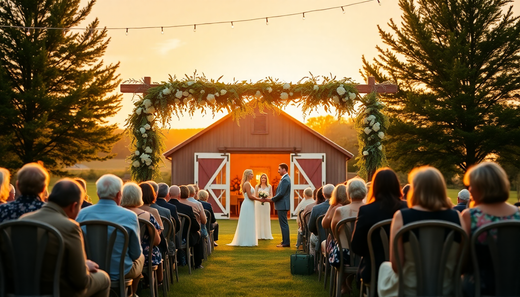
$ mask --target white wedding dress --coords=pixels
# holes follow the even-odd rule
[[[270,203],[266,202],[262,206],[262,203],[258,201],[255,201],[255,206],[256,228],[257,238],[260,239],[269,239],[267,240],[273,239],[271,228],[271,222],[270,213],[271,207]],[[259,188],[259,191],[264,191],[270,193],[270,186],[266,188]]]
[[[228,246],[258,246],[258,241],[256,232],[255,221],[255,201],[249,199],[248,194],[244,192],[244,200],[241,207],[239,216],[238,223],[235,234],[233,240]],[[251,186],[251,195],[254,195],[254,190]]]

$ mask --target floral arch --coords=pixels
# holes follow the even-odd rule
[[[345,115],[356,116],[356,126],[360,150],[357,165],[360,169],[360,176],[370,177],[375,170],[386,163],[383,142],[388,125],[387,117],[383,113],[383,106],[376,91],[361,96],[355,83],[348,78],[338,80],[334,77],[312,76],[304,78],[295,84],[281,82],[270,77],[255,83],[244,81],[228,84],[220,82],[220,78],[215,80],[195,74],[180,80],[170,76],[166,82],[147,88],[146,93],[135,102],[133,112],[126,122],[127,131],[131,136],[133,153],[130,157],[132,178],[137,181],[149,180],[158,176],[161,159],[161,153],[164,149],[163,138],[157,125],[166,126],[173,116],[180,116],[186,114],[193,115],[196,110],[213,114],[226,110],[232,113],[233,119],[237,121],[252,113],[257,106],[260,111],[284,107],[292,102],[301,108],[304,114],[323,106],[327,112],[334,106],[338,117]]]

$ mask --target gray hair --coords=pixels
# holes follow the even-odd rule
[[[169,193],[171,198],[176,198],[176,199],[180,197],[180,188],[176,185],[172,185],[169,189]]]
[[[323,194],[326,200],[330,199],[335,188],[335,186],[331,184],[325,184],[327,185],[323,186]]]
[[[304,190],[304,194],[307,198],[308,197],[312,198],[313,196],[313,189],[310,187],[309,187]]]
[[[467,201],[470,199],[470,192],[466,189],[461,190],[458,194],[458,198],[462,200]]]
[[[365,198],[367,194],[367,188],[365,182],[360,178],[353,178],[349,180],[348,180],[346,185],[347,187],[347,194],[351,200],[361,200]]]
[[[160,198],[165,198],[167,195],[169,191],[169,186],[165,183],[159,183],[158,186],[157,197]]]
[[[97,194],[100,199],[114,199],[117,195],[122,189],[123,183],[122,179],[112,174],[105,174],[98,179],[96,183]]]
[[[124,207],[139,207],[143,205],[142,195],[143,197],[142,191],[140,187],[137,183],[133,182],[129,182],[125,183],[122,189],[122,194],[121,203],[120,205]]]

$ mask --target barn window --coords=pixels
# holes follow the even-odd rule
[[[253,129],[252,134],[268,134],[267,121],[267,116],[265,115],[256,115],[256,117],[254,119]]]

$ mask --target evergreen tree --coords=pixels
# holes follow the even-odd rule
[[[79,0],[0,0],[0,155],[0,166],[16,169],[26,162],[42,161],[45,166],[56,172],[65,166],[70,166],[80,161],[101,160],[111,157],[110,152],[112,146],[121,136],[115,132],[116,125],[107,125],[106,118],[115,115],[120,108],[121,95],[111,93],[120,82],[116,71],[120,64],[104,66],[101,59],[109,43],[106,29],[97,29],[98,23],[97,18],[87,26],[86,30],[76,31],[64,29],[78,26],[90,13],[96,0],[91,0],[81,9]],[[99,153],[107,153],[102,158]]]
[[[402,170],[407,170],[414,166],[428,164],[436,166],[446,174],[465,171],[472,165],[487,159],[496,159],[500,156],[520,156],[520,18],[513,15],[509,0],[400,0],[399,4],[403,13],[400,27],[392,19],[388,24],[392,32],[387,32],[379,27],[379,33],[386,47],[377,47],[379,54],[371,63],[363,57],[364,75],[372,75],[379,81],[392,81],[398,84],[400,91],[396,94],[383,96],[391,120],[387,145],[388,156],[400,165]],[[508,160],[519,165],[517,157]]]

